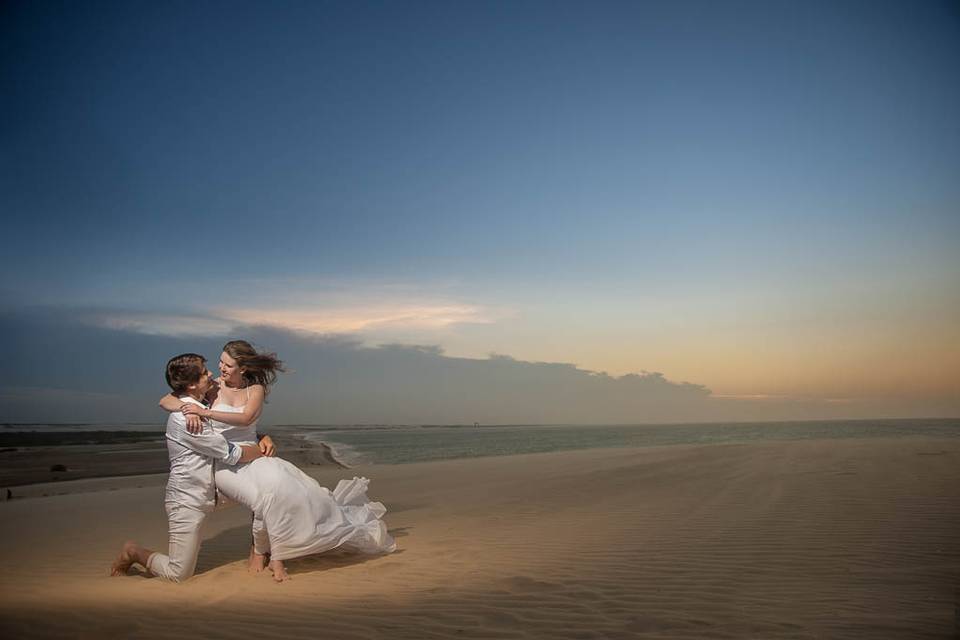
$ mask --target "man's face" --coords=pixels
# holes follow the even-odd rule
[[[187,388],[193,393],[200,396],[206,395],[213,383],[213,375],[207,367],[205,362],[203,365],[203,371],[198,382]]]
[[[200,394],[205,394],[211,388],[213,381],[213,376],[210,370],[204,365],[204,371],[198,383],[198,390]]]

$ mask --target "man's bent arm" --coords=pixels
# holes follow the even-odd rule
[[[186,429],[186,417],[181,413],[174,413],[169,418],[174,428],[167,428],[167,438],[199,454],[233,465],[241,461],[243,453],[240,446],[229,442],[221,435],[210,431],[206,431],[195,434],[188,433]]]

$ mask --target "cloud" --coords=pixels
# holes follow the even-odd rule
[[[0,421],[141,422],[163,420],[156,403],[165,390],[162,370],[169,356],[193,350],[215,361],[225,339],[240,337],[279,354],[289,368],[271,395],[265,419],[274,424],[419,424],[644,423],[926,416],[956,416],[960,411],[957,397],[909,401],[892,397],[851,399],[716,397],[704,385],[673,381],[661,372],[642,372],[620,376],[586,370],[569,363],[525,362],[502,354],[481,359],[446,356],[440,346],[397,344],[366,346],[357,336],[329,335],[265,325],[232,328],[230,336],[143,334],[126,325],[118,328],[88,322],[82,313],[36,311],[0,314],[0,335],[6,360],[0,371]]]
[[[236,284],[230,284],[203,297],[189,287],[179,293],[158,285],[157,299],[206,299],[206,305],[172,313],[168,311],[99,309],[70,309],[73,313],[91,325],[148,335],[179,336],[223,336],[234,333],[238,327],[263,325],[324,335],[347,334],[364,336],[371,342],[397,340],[424,340],[457,326],[491,324],[514,315],[509,309],[467,302],[440,291],[430,294],[410,286],[394,284],[358,283],[354,286],[340,284],[259,280],[251,291],[235,291]]]
[[[216,315],[231,319],[241,325],[269,325],[294,330],[324,334],[333,333],[361,333],[373,330],[402,328],[423,329],[436,329],[458,324],[488,324],[497,320],[495,315],[479,306],[452,303],[414,304],[393,303],[377,305],[336,307],[330,308],[317,307],[276,309],[272,308],[220,308],[212,310]]]
[[[280,354],[291,370],[271,396],[270,419],[276,422],[337,423],[440,423],[459,422],[510,423],[643,421],[668,419],[704,402],[710,392],[700,386],[674,383],[657,373],[612,378],[563,363],[531,363],[500,356],[487,359],[450,358],[436,345],[387,344],[375,347],[365,346],[352,336],[331,336],[262,325],[236,328],[231,337],[243,337]],[[112,394],[120,396],[105,406],[79,401],[80,395],[34,397],[36,420],[60,418],[75,409],[74,421],[158,420],[156,401],[163,392],[162,369],[169,356],[193,350],[215,360],[226,336],[142,334],[142,325],[90,323],[86,316],[60,311],[0,315],[0,334],[9,339],[7,367],[0,371],[0,415],[26,419],[31,398],[9,392],[11,388],[69,389],[77,394]]]
[[[183,336],[221,336],[229,334],[239,323],[229,319],[199,315],[175,314],[159,314],[120,312],[112,312],[92,315],[87,320],[96,325],[115,330],[128,331],[148,335]]]

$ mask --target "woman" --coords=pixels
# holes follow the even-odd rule
[[[277,583],[290,579],[282,561],[344,547],[362,553],[389,553],[397,548],[381,519],[386,510],[380,502],[370,502],[366,495],[368,480],[361,478],[341,481],[332,493],[291,463],[276,457],[262,457],[250,463],[234,465],[217,464],[215,478],[218,490],[229,498],[251,509],[254,514],[254,540],[251,551],[251,566],[256,570],[263,570],[266,555],[270,554],[270,568]],[[208,397],[211,409],[184,403],[168,394],[161,401],[162,408],[208,419],[212,427],[230,441],[239,444],[257,443],[256,425],[270,387],[284,367],[275,354],[259,353],[246,341],[234,340],[224,346],[219,365],[221,375],[215,398]]]

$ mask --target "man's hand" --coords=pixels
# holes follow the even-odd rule
[[[201,433],[203,429],[203,424],[202,420],[198,415],[192,414],[185,414],[187,431],[191,434],[195,435]]]
[[[239,462],[249,462],[262,456],[262,455],[258,446],[250,444],[252,445],[241,445],[241,449],[242,453]]]
[[[259,441],[259,448],[262,454],[267,457],[275,457],[277,453],[276,448],[274,443],[269,435],[263,435]]]

